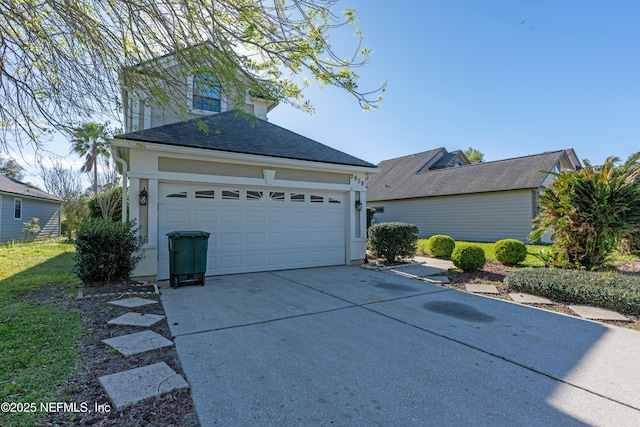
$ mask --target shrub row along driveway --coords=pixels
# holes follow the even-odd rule
[[[634,361],[640,344],[639,333],[436,286],[387,273],[351,267],[336,267],[226,276],[208,279],[206,287],[163,288],[162,300],[183,368],[191,385],[195,406],[202,425],[536,425],[640,425],[640,398],[636,387],[640,378],[640,366]]]

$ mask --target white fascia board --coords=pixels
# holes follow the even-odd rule
[[[336,164],[303,160],[283,158],[251,154],[230,152],[207,149],[146,142],[114,139],[110,142],[113,146],[146,151],[162,153],[177,154],[186,159],[201,160],[204,158],[209,158],[216,161],[238,164],[279,167],[297,169],[307,169],[317,171],[351,173],[358,172],[368,174],[380,173],[379,168],[350,165]]]

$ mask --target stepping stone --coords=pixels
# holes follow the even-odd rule
[[[173,391],[174,390],[188,387],[188,383],[178,374],[174,371],[164,362],[160,362],[155,364],[104,376],[98,378],[101,385],[115,407],[115,409],[119,411],[128,406],[133,405],[145,399]]]
[[[554,304],[554,302],[544,297],[523,293],[509,293],[509,295],[513,301],[524,304]]]
[[[128,356],[148,351],[165,347],[172,346],[173,342],[158,334],[152,331],[145,331],[124,335],[119,337],[102,340],[102,342],[112,347],[125,356]]]
[[[405,274],[413,276],[422,277],[435,275],[442,274],[444,270],[437,268],[432,267],[422,264],[410,264],[392,268],[391,271],[404,275]]]
[[[109,321],[108,320],[108,324],[113,325],[138,326],[145,327],[149,327],[165,318],[164,316],[153,314],[143,314],[130,312]]]
[[[142,306],[150,304],[156,304],[158,301],[151,300],[138,297],[130,297],[132,298],[121,299],[110,301],[107,303],[114,305],[120,306],[128,308],[133,308]]]
[[[606,320],[617,321],[630,322],[630,319],[612,310],[597,307],[578,305],[570,305],[569,308],[581,317],[592,320]]]
[[[465,289],[469,292],[476,293],[499,294],[499,292],[496,286],[495,285],[485,284],[467,284]]]

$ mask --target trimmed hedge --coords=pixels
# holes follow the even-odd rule
[[[451,255],[455,247],[455,243],[454,239],[449,236],[445,235],[433,235],[427,240],[426,247],[427,252],[433,257],[443,257],[447,258],[451,257]]]
[[[479,270],[483,268],[486,262],[486,259],[484,251],[480,246],[472,244],[464,244],[456,246],[452,253],[451,258],[454,265],[466,272],[471,272]]]
[[[496,258],[499,262],[505,265],[516,265],[526,259],[527,253],[527,248],[524,243],[516,239],[503,239],[496,242],[494,246],[494,250]]]
[[[418,229],[416,225],[398,222],[377,223],[370,227],[368,231],[368,242],[369,248],[374,256],[385,259],[389,262],[393,262],[402,257],[411,257],[415,255]]]
[[[85,220],[77,229],[74,273],[80,278],[85,285],[108,283],[128,279],[130,274],[143,256],[140,250],[143,244],[143,240],[138,234],[138,229],[133,222],[122,223],[99,218]]]
[[[572,270],[549,268],[531,268],[513,271],[506,277],[505,282],[509,290],[534,294],[547,297],[566,302],[594,305],[633,315],[640,315],[640,277],[608,273],[599,273],[576,270]]]

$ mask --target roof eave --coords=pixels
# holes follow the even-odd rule
[[[307,168],[319,171],[342,172],[361,172],[369,174],[379,173],[381,171],[375,166],[364,166],[297,159],[282,157],[278,157],[236,152],[194,147],[189,147],[173,144],[141,141],[137,140],[126,140],[115,138],[110,141],[113,146],[122,148],[122,154],[128,156],[127,150],[134,149],[150,150],[159,152],[177,154],[188,157],[192,156],[199,159],[203,157],[208,157],[215,158],[216,160],[240,162],[244,164],[269,164],[275,166],[291,168],[298,168],[303,164]]]

